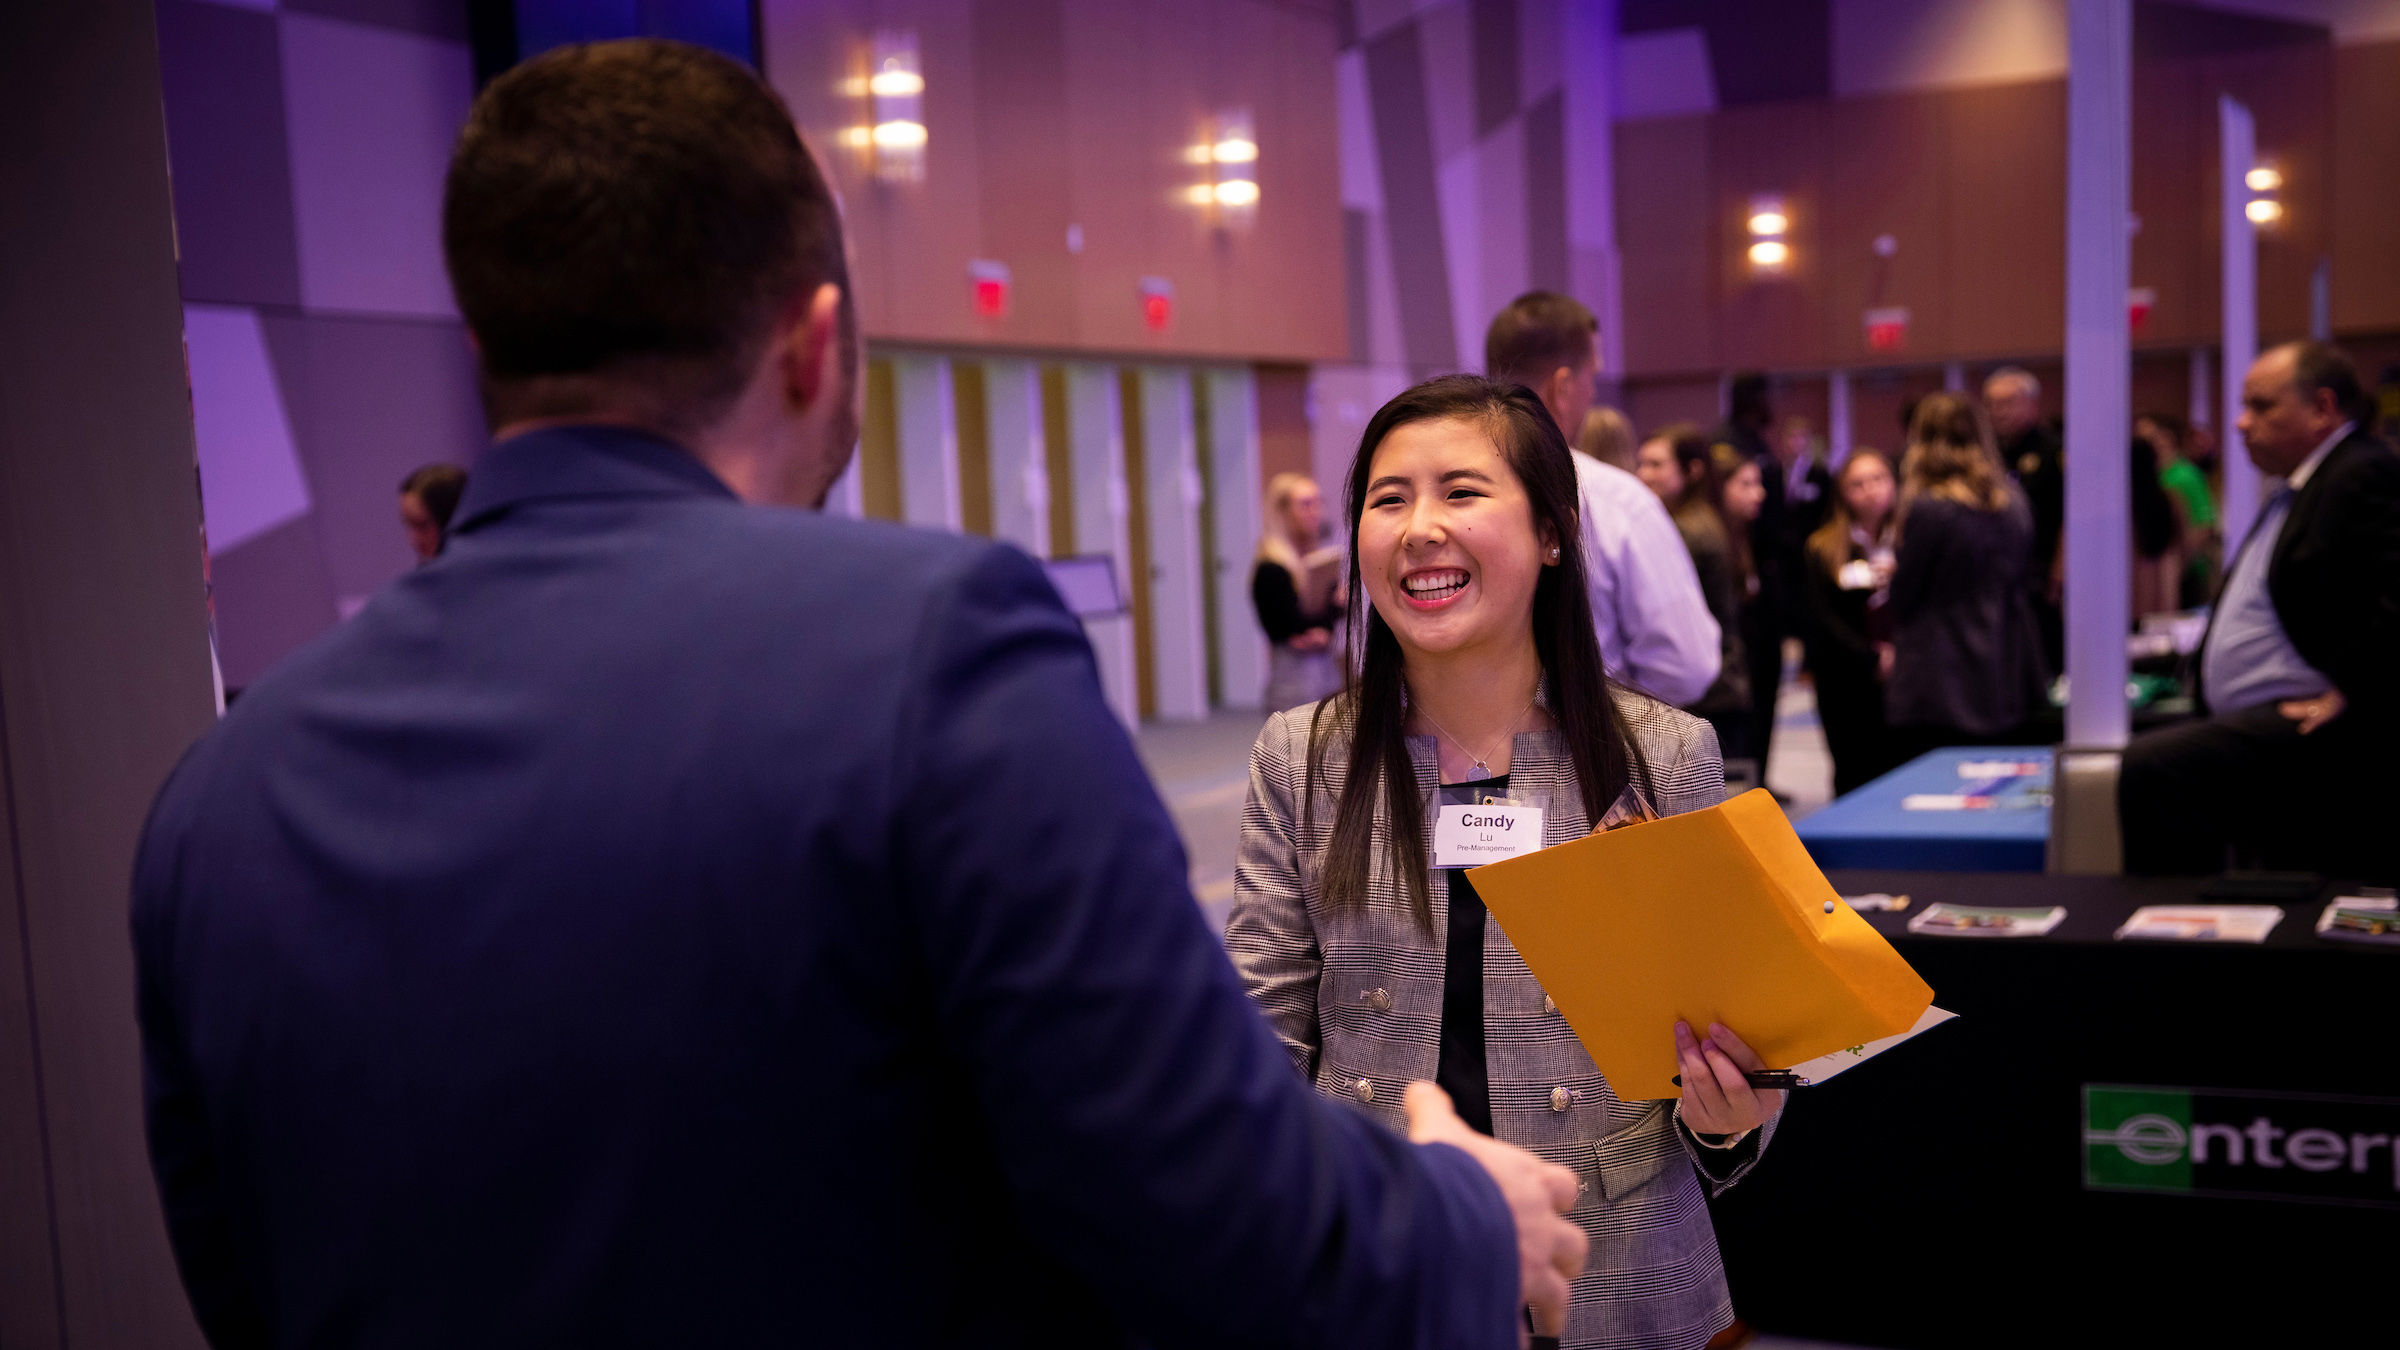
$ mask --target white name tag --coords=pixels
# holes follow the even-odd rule
[[[1533,852],[1543,848],[1543,808],[1512,805],[1442,805],[1436,820],[1432,867],[1439,868],[1476,867]]]

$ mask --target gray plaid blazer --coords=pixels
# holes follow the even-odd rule
[[[1700,1181],[1719,1191],[1747,1173],[1773,1132],[1773,1123],[1733,1150],[1706,1150],[1673,1119],[1670,1101],[1620,1101],[1496,922],[1486,926],[1483,1000],[1494,1134],[1575,1171],[1581,1193],[1572,1214],[1592,1239],[1587,1270],[1574,1284],[1567,1347],[1700,1347],[1733,1320],[1730,1300]],[[1317,888],[1348,757],[1344,733],[1332,731],[1310,813],[1300,810],[1313,704],[1272,716],[1253,747],[1226,944],[1244,983],[1307,1079],[1401,1131],[1404,1085],[1435,1076],[1440,1038],[1448,912],[1434,885],[1434,933],[1424,933],[1386,863],[1386,819],[1379,806],[1369,896],[1362,909],[1337,913],[1325,908]],[[1604,816],[1605,823],[1714,806],[1723,795],[1721,758],[1709,725],[1627,689],[1615,694],[1648,767],[1655,799],[1644,800],[1638,782]],[[1508,793],[1545,805],[1544,846],[1582,838],[1591,828],[1562,738],[1556,731],[1518,735],[1513,744]],[[1409,750],[1425,797],[1428,854],[1439,769],[1433,738],[1410,738]]]

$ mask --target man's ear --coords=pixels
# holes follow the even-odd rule
[[[787,398],[800,409],[813,409],[823,398],[843,396],[840,311],[841,289],[828,281],[806,295],[795,297],[777,325],[785,340],[783,371]]]

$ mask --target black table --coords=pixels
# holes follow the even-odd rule
[[[2371,1325],[2365,1344],[2396,1338],[2390,1293],[2400,1249],[2400,1203],[2391,1207],[2085,1188],[2087,1151],[2083,1089],[2091,1083],[2395,1099],[2391,1107],[2262,1098],[2260,1109],[2293,1126],[2327,1111],[2400,1137],[2400,1041],[2394,1038],[2400,950],[2325,942],[2312,932],[2322,901],[2293,906],[2264,945],[2113,941],[2112,932],[2139,905],[2196,902],[2198,882],[2005,874],[1838,871],[1828,874],[1842,894],[1908,893],[1906,913],[1867,913],[1959,1018],[1823,1086],[1796,1092],[1770,1153],[1749,1179],[1711,1204],[1738,1313],[1766,1332],[1870,1346],[2221,1343],[2244,1329],[2269,1328],[2275,1344]],[[1972,905],[2065,905],[2068,918],[2046,938],[1910,936],[1905,919],[1940,900]],[[2370,1143],[2370,1173],[2241,1172],[2242,1178],[2295,1187],[2388,1178],[2400,1202],[2400,1169]]]

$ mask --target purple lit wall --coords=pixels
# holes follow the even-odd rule
[[[396,514],[396,485],[410,469],[438,459],[467,464],[484,440],[469,349],[451,301],[438,243],[441,181],[449,150],[474,94],[465,0],[158,0],[157,11],[189,357],[221,660],[228,685],[237,687],[353,610],[412,563]]]

